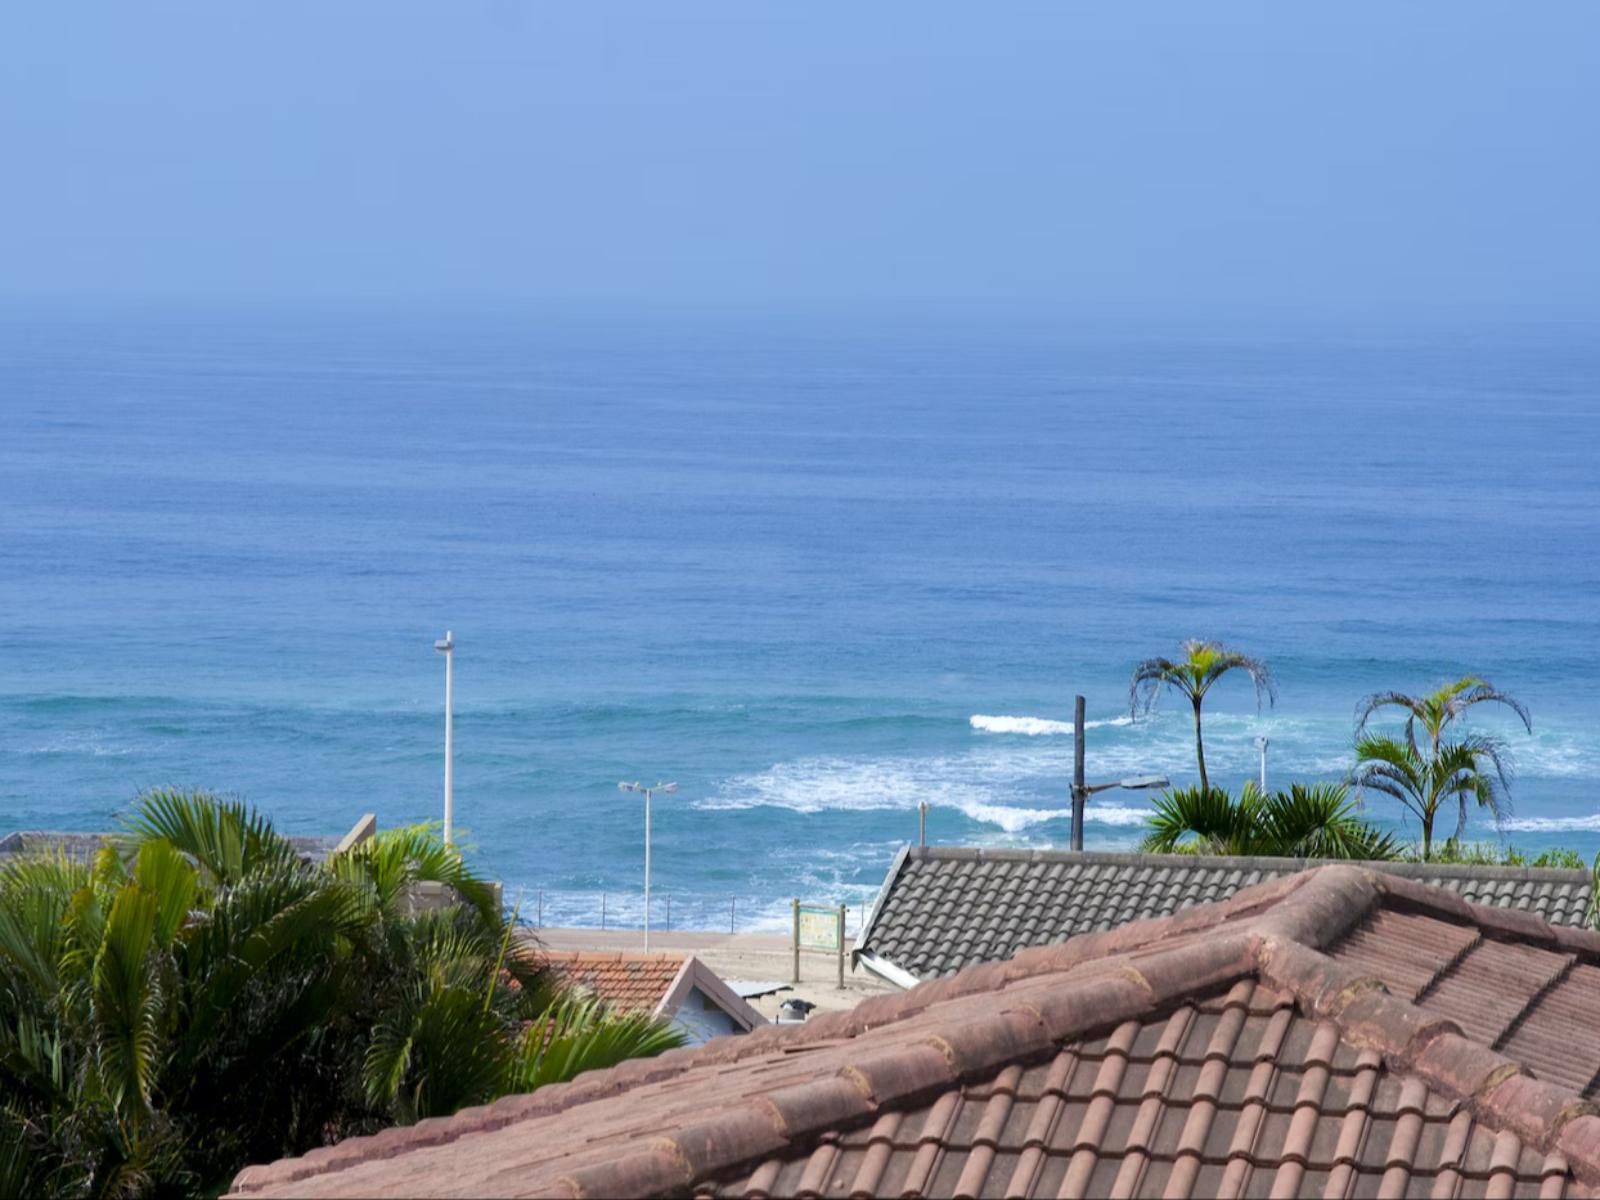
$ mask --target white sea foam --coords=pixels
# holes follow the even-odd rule
[[[1148,807],[1132,806],[1113,804],[1097,804],[1092,801],[1085,806],[1085,822],[1116,826],[1134,826],[1144,824],[1151,811]]]
[[[915,759],[873,759],[807,758],[778,764],[767,770],[725,780],[715,795],[697,804],[706,809],[782,808],[797,812],[914,810],[920,800],[936,808],[954,808],[976,822],[994,825],[1011,834],[1063,815],[1062,809],[1030,806],[1021,785],[1040,774],[1040,764],[983,754]]]
[[[913,811],[920,800],[935,808],[954,809],[976,823],[992,826],[1011,839],[1048,822],[1069,819],[1064,785],[1054,786],[1071,764],[1036,755],[983,752],[955,756],[882,760],[830,758],[810,758],[781,763],[765,771],[738,776],[725,781],[714,795],[695,804],[703,810],[733,810],[770,807],[808,814],[829,811]],[[1085,815],[1090,823],[1108,826],[1130,826],[1142,823],[1148,810],[1134,805],[1090,802]],[[1041,803],[1041,792],[1058,792],[1059,801]],[[1041,780],[1053,785],[1041,790]]]
[[[1029,716],[1019,716],[976,714],[968,718],[972,728],[981,732],[1000,734],[1018,734],[1028,736],[1053,735],[1074,735],[1074,723]],[[1133,719],[1129,717],[1085,721],[1085,729],[1131,725]]]
[[[1583,817],[1547,818],[1509,818],[1502,824],[1506,831],[1528,832],[1600,831],[1600,813]]]

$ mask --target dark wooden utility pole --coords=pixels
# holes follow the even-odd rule
[[[1083,830],[1087,789],[1085,774],[1085,715],[1086,703],[1084,695],[1076,695],[1074,707],[1074,767],[1072,797],[1071,850],[1083,851]]]

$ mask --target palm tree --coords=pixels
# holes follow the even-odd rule
[[[1173,790],[1157,799],[1141,849],[1147,853],[1180,853],[1362,860],[1383,860],[1397,858],[1400,848],[1392,836],[1377,830],[1360,819],[1343,785],[1292,785],[1289,791],[1264,794],[1252,780],[1246,783],[1237,801],[1222,788]]]
[[[623,1017],[565,996],[494,904],[491,892],[430,829],[388,831],[323,865],[303,861],[267,821],[244,806],[197,794],[162,792],[143,797],[125,839],[83,864],[55,854],[0,866],[0,1195],[137,1196],[159,1191],[216,1194],[244,1164],[304,1152],[333,1139],[432,1116],[679,1044],[677,1033],[655,1020]],[[448,884],[461,899],[437,911],[412,912],[408,889],[423,880]]]
[[[1203,700],[1212,686],[1229,671],[1239,669],[1248,673],[1255,687],[1258,709],[1263,696],[1275,705],[1276,687],[1266,663],[1225,647],[1217,642],[1191,639],[1182,644],[1182,658],[1178,660],[1157,657],[1142,661],[1135,667],[1129,689],[1130,716],[1150,712],[1163,688],[1170,688],[1186,696],[1192,705],[1201,792],[1210,791],[1204,756],[1201,713]]]
[[[1448,738],[1450,725],[1474,705],[1492,703],[1509,707],[1532,734],[1531,715],[1524,705],[1478,676],[1464,676],[1422,696],[1390,691],[1371,694],[1358,704],[1356,716],[1356,767],[1351,777],[1359,790],[1369,787],[1395,799],[1418,818],[1422,828],[1424,861],[1431,855],[1434,824],[1439,809],[1452,797],[1458,804],[1457,839],[1466,826],[1469,799],[1489,810],[1498,824],[1509,811],[1510,758],[1502,739],[1486,734],[1469,734],[1453,741]],[[1397,708],[1406,713],[1402,738],[1368,733],[1370,719],[1386,708]]]
[[[1356,742],[1357,765],[1351,777],[1359,792],[1368,789],[1390,796],[1418,818],[1422,832],[1422,857],[1425,862],[1431,857],[1435,820],[1442,805],[1454,798],[1459,806],[1455,837],[1459,837],[1467,822],[1469,799],[1501,820],[1508,810],[1506,753],[1495,738],[1480,734],[1468,735],[1456,741],[1443,742],[1425,753],[1407,739],[1364,733]]]

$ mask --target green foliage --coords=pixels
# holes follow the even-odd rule
[[[1265,794],[1252,782],[1246,784],[1236,800],[1225,789],[1176,789],[1159,796],[1149,821],[1150,830],[1141,847],[1146,853],[1181,853],[1270,856],[1329,859],[1384,860],[1398,857],[1400,848],[1393,838],[1361,820],[1343,785],[1292,785],[1289,790]]]
[[[1434,847],[1428,860],[1436,864],[1505,866],[1585,870],[1589,866],[1575,849],[1562,847],[1549,848],[1530,858],[1514,846],[1491,842],[1463,842],[1455,838],[1451,838]],[[1414,847],[1404,856],[1411,861],[1422,861],[1420,847]]]
[[[1276,687],[1266,663],[1212,641],[1190,639],[1182,644],[1182,657],[1176,660],[1159,657],[1144,660],[1135,666],[1129,689],[1129,708],[1131,716],[1150,712],[1162,690],[1174,690],[1189,699],[1193,713],[1200,792],[1210,789],[1204,755],[1201,712],[1204,699],[1211,687],[1231,670],[1242,670],[1248,674],[1255,688],[1258,707],[1263,697],[1275,704]]]
[[[1359,792],[1370,789],[1392,797],[1419,820],[1422,832],[1422,860],[1432,862],[1434,826],[1440,810],[1454,800],[1458,813],[1453,839],[1460,839],[1469,818],[1469,801],[1492,814],[1497,824],[1509,813],[1510,757],[1502,740],[1479,732],[1449,737],[1451,725],[1473,706],[1490,703],[1510,708],[1531,734],[1531,716],[1522,704],[1476,676],[1466,676],[1419,697],[1392,691],[1367,696],[1357,708],[1356,751],[1358,763],[1351,777]],[[1406,715],[1400,737],[1367,732],[1372,717],[1389,708],[1398,709]]]
[[[1577,850],[1565,847],[1554,847],[1540,852],[1528,865],[1538,868],[1556,868],[1578,870],[1586,869],[1588,865]]]
[[[159,792],[144,797],[123,841],[85,865],[57,856],[16,860],[0,868],[0,1195],[123,1196],[221,1191],[243,1165],[310,1150],[329,1140],[436,1115],[678,1044],[678,1034],[650,1018],[620,1017],[563,996],[514,938],[488,887],[427,827],[385,832],[323,866],[305,863],[259,813],[200,794]],[[439,910],[413,913],[408,888],[423,881],[449,884],[462,900]]]
[[[1395,799],[1420,822],[1422,833],[1422,858],[1431,862],[1434,828],[1439,811],[1454,799],[1459,813],[1454,838],[1459,839],[1467,823],[1469,801],[1491,812],[1499,823],[1509,810],[1504,756],[1496,740],[1486,735],[1469,734],[1454,742],[1445,741],[1419,749],[1405,739],[1364,733],[1356,744],[1358,763],[1352,777],[1358,791],[1373,790]]]
[[[653,1056],[678,1044],[673,1032],[641,1013],[613,1014],[589,997],[568,996],[550,1007],[524,1030],[509,1069],[507,1091],[526,1092],[550,1082],[568,1079],[585,1069],[612,1066],[631,1058]]]

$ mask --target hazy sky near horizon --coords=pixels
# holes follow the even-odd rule
[[[953,2],[826,4],[693,0],[553,4],[516,0],[147,0],[138,4],[17,0],[0,10],[0,297],[19,299],[158,297],[211,302],[386,300],[866,305],[969,304],[1286,308],[1600,315],[1600,5],[1590,0],[1392,4]]]

